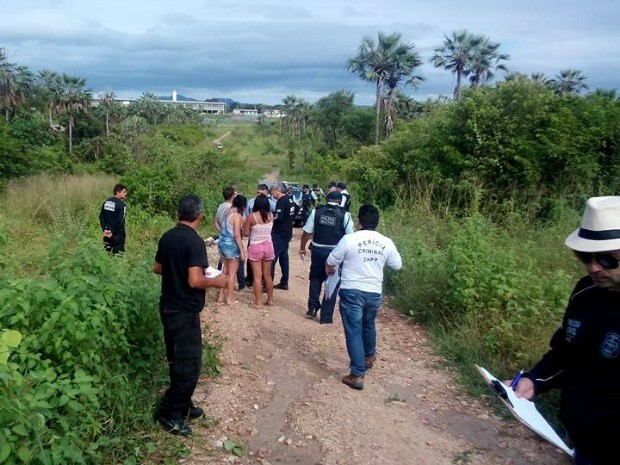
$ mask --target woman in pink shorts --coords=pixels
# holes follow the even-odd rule
[[[253,274],[254,307],[261,307],[262,281],[264,280],[267,293],[267,298],[266,305],[274,306],[273,293],[273,282],[271,274],[271,265],[274,258],[274,250],[271,238],[271,231],[273,224],[273,215],[270,210],[270,204],[268,198],[262,194],[256,197],[251,214],[247,216],[243,228],[245,236],[249,237],[248,246],[248,258]]]

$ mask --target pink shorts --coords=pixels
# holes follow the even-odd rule
[[[248,258],[250,261],[273,260],[275,256],[272,240],[267,240],[262,242],[254,244],[250,243],[248,249]]]

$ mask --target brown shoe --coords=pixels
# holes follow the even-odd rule
[[[365,357],[365,369],[368,370],[373,368],[376,357],[375,355],[369,355]]]
[[[351,373],[350,374],[342,378],[342,382],[352,388],[357,390],[361,390],[363,389],[364,381],[364,376],[356,376]]]

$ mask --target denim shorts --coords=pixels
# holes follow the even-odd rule
[[[267,240],[262,242],[253,244],[251,242],[248,248],[248,258],[250,261],[273,260],[275,256],[273,244],[271,240]]]
[[[220,237],[218,244],[218,248],[220,257],[227,259],[232,259],[239,258],[241,255],[239,248],[234,239],[232,239],[225,237],[224,238]]]

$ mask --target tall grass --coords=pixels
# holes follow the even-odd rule
[[[156,242],[163,231],[174,224],[171,217],[149,214],[131,207],[131,186],[128,198],[128,246],[126,255],[112,257],[103,250],[98,218],[101,203],[110,196],[117,179],[106,175],[75,175],[57,176],[40,175],[10,183],[0,199],[0,329],[18,330],[24,337],[5,365],[0,364],[0,442],[5,463],[149,463],[155,455],[163,458],[156,463],[176,463],[182,446],[154,425],[151,418],[158,391],[168,381],[158,314],[159,279],[151,272]],[[204,357],[205,373],[217,372],[219,345],[207,345]]]
[[[28,273],[36,272],[47,248],[56,235],[74,239],[91,235],[94,227],[98,228],[97,217],[101,203],[111,194],[116,179],[108,175],[75,175],[53,176],[45,174],[35,176],[10,182],[0,200],[0,237],[5,246],[1,248],[0,260],[3,265],[16,271]]]
[[[471,192],[461,194],[443,185],[418,183],[399,195],[395,206],[383,218],[384,230],[394,238],[405,260],[405,270],[388,275],[395,303],[404,313],[430,329],[440,351],[467,376],[473,375],[473,363],[485,365],[499,375],[509,375],[518,369],[530,367],[546,351],[550,337],[559,324],[571,289],[582,272],[563,242],[579,221],[579,214],[558,201],[551,220],[541,216],[541,197],[531,194],[500,203],[486,197],[481,186],[472,186]]]

